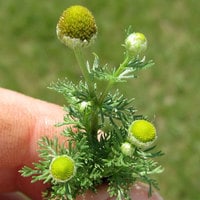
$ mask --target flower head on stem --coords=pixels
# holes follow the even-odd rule
[[[63,156],[58,156],[53,159],[51,163],[49,168],[50,170],[50,172],[53,178],[56,182],[65,182],[72,178],[74,176],[76,169],[75,171],[75,166],[74,161],[70,157],[66,155],[61,155]]]
[[[154,126],[151,122],[141,119],[143,120],[137,120],[133,121],[133,122],[130,126],[128,132],[128,138],[130,142],[136,146],[144,148],[146,148],[153,144],[157,138],[156,130]]]
[[[80,68],[90,90],[91,92],[93,89],[89,73],[86,68],[86,61],[83,54],[83,50],[81,50],[85,47],[88,47],[95,39],[97,35],[97,28],[95,20],[92,14],[86,7],[79,5],[75,5],[66,9],[61,16],[57,24],[56,30],[58,38],[60,41],[70,48],[74,50],[75,55]]]
[[[124,45],[128,54],[131,56],[136,57],[138,55],[143,53],[147,48],[147,40],[144,34],[143,33],[135,32],[131,34],[125,39],[125,43]]]
[[[95,20],[92,14],[88,9],[84,7],[79,5],[75,5],[68,8],[64,11],[59,20],[57,26],[56,30],[59,40],[67,46],[73,49],[78,46],[82,47],[86,47],[93,42],[96,37],[97,33],[97,27],[95,21]]]

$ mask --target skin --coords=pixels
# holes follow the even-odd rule
[[[54,104],[49,103],[23,95],[16,92],[0,88],[0,155],[0,199],[9,200],[21,200],[25,198],[20,193],[15,191],[19,191],[34,200],[42,200],[41,193],[47,186],[40,182],[34,183],[30,183],[30,178],[22,178],[18,171],[25,165],[31,166],[31,163],[38,161],[37,144],[38,139],[45,135],[52,137],[59,134],[62,128],[56,128],[54,125],[58,122],[62,122],[64,113],[61,107]],[[135,200],[158,200],[162,199],[157,192],[154,192],[152,197],[148,199],[148,189],[146,185],[140,183],[136,183],[131,190],[131,197]],[[109,197],[106,191],[106,185],[100,185],[96,194],[89,191],[84,195],[77,197],[77,200],[81,200],[85,199],[90,200],[104,200],[115,199]],[[60,141],[64,139],[60,135],[59,137]]]

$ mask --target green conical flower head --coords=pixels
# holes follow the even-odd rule
[[[128,138],[130,142],[136,146],[146,148],[144,147],[149,147],[155,141],[157,137],[156,130],[153,124],[146,120],[136,120],[130,125],[129,129]]]
[[[50,172],[54,180],[56,180],[58,182],[65,182],[72,178],[74,176],[75,172],[75,165],[73,159],[66,155],[61,155],[63,156],[58,156],[53,159],[50,165]]]
[[[96,37],[97,31],[97,27],[95,21],[95,20],[92,14],[88,9],[84,7],[79,5],[75,5],[68,8],[64,11],[59,20],[57,26],[57,35],[60,40],[67,46],[73,48],[77,46],[88,46]]]

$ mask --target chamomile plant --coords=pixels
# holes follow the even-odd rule
[[[41,181],[48,183],[49,189],[43,195],[45,199],[64,199],[71,200],[76,199],[77,195],[83,194],[88,190],[96,191],[97,186],[103,183],[107,183],[110,197],[114,197],[118,200],[130,200],[129,191],[134,182],[141,181],[149,184],[149,194],[150,196],[153,188],[158,188],[158,183],[151,175],[161,173],[163,169],[154,158],[162,155],[162,151],[156,151],[154,143],[157,138],[157,133],[154,124],[148,119],[141,115],[137,115],[136,110],[133,104],[133,99],[127,99],[117,88],[112,92],[117,83],[124,82],[137,77],[136,74],[140,70],[154,65],[153,61],[146,61],[145,56],[145,51],[147,48],[147,40],[144,34],[127,30],[123,45],[124,51],[124,59],[118,67],[113,67],[106,65],[100,66],[99,58],[95,53],[93,63],[89,63],[84,57],[83,51],[96,39],[97,33],[97,28],[94,16],[87,8],[79,5],[75,5],[68,8],[64,11],[59,20],[56,28],[57,36],[60,41],[74,52],[84,78],[77,84],[73,83],[67,76],[64,80],[59,80],[55,83],[51,84],[50,88],[64,95],[68,105],[64,107],[66,113],[62,121],[56,126],[63,126],[63,130],[60,134],[66,138],[66,140],[58,142],[58,138],[49,139],[47,136],[40,139],[38,143],[40,147],[38,151],[40,159],[37,163],[33,163],[33,167],[24,166],[20,171],[23,177],[32,176],[32,182]],[[105,87],[101,87],[103,82]]]

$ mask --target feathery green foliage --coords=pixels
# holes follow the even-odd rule
[[[33,169],[26,166],[20,170],[22,176],[32,176],[32,182],[41,180],[45,183],[50,183],[50,189],[44,194],[44,198],[49,199],[56,199],[54,198],[74,200],[78,194],[82,194],[89,190],[95,191],[96,187],[104,182],[108,183],[108,191],[111,197],[115,196],[119,200],[125,199],[129,200],[129,188],[137,181],[141,181],[149,184],[149,195],[151,195],[152,187],[158,188],[157,181],[152,178],[151,174],[161,173],[163,169],[153,158],[163,155],[162,152],[154,150],[155,146],[143,149],[132,144],[133,153],[129,155],[124,154],[121,149],[123,143],[129,141],[128,136],[128,130],[131,123],[136,120],[146,118],[141,115],[137,115],[136,110],[133,104],[133,99],[127,99],[117,88],[113,93],[112,90],[116,83],[124,82],[131,78],[137,78],[136,73],[140,70],[154,65],[152,61],[145,61],[145,57],[137,54],[131,57],[125,46],[124,58],[123,62],[117,67],[112,67],[107,65],[101,66],[98,57],[95,53],[94,60],[92,65],[82,57],[82,47],[77,47],[80,49],[74,49],[75,54],[85,79],[76,84],[71,81],[67,78],[51,84],[50,88],[62,94],[66,99],[68,106],[64,108],[66,112],[63,121],[56,126],[66,126],[61,134],[67,139],[60,144],[57,138],[50,139],[44,136],[39,142],[40,147],[39,152],[40,159],[38,163],[33,163]],[[73,177],[69,180],[61,182],[55,179],[51,173],[50,165],[53,159],[61,155],[66,155],[73,159],[76,169]],[[103,83],[105,87],[100,87]]]

